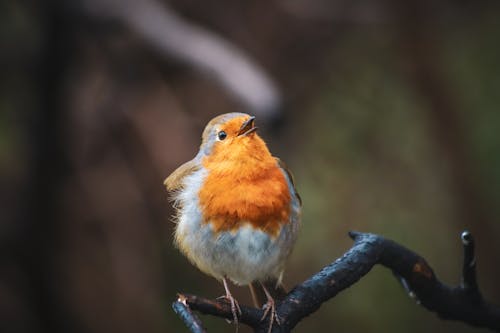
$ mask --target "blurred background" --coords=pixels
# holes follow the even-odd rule
[[[172,209],[162,182],[169,173],[196,154],[204,125],[215,115],[238,110],[256,115],[260,132],[276,156],[280,156],[293,171],[304,203],[302,231],[286,271],[285,284],[290,288],[335,259],[351,246],[348,230],[379,233],[409,247],[425,257],[442,280],[454,286],[460,282],[461,258],[460,231],[470,229],[477,240],[478,279],[485,299],[500,304],[499,226],[500,172],[500,3],[493,1],[453,1],[283,0],[261,1],[128,0],[2,1],[0,15],[0,179],[1,217],[0,230],[0,331],[5,332],[188,332],[169,307],[179,291],[214,298],[224,293],[221,284],[196,270],[172,245]],[[389,270],[377,266],[367,276],[297,325],[296,332],[341,332],[482,332],[458,322],[442,321],[407,297]],[[210,332],[235,332],[235,327],[217,318],[201,317]],[[247,288],[232,288],[240,303],[251,304]]]

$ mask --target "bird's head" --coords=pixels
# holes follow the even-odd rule
[[[256,132],[257,128],[255,125],[255,117],[244,113],[228,113],[216,117],[209,122],[205,128],[202,137],[202,143],[200,147],[200,153],[205,156],[213,160],[224,160],[245,159],[249,157],[260,159],[260,155],[271,156],[265,143]]]

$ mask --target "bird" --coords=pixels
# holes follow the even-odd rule
[[[231,294],[227,279],[240,286],[248,284],[251,288],[255,282],[261,285],[267,299],[261,321],[270,314],[269,332],[275,320],[280,325],[275,302],[265,283],[271,281],[277,286],[281,285],[285,264],[295,244],[300,226],[302,201],[295,187],[293,176],[282,161],[271,154],[264,140],[258,135],[254,117],[244,113],[234,112],[220,115],[209,121],[202,134],[202,141],[199,151],[193,159],[181,165],[165,179],[164,184],[170,193],[176,213],[174,217],[175,226],[174,241],[176,246],[198,269],[224,283],[225,297],[230,303],[234,323],[238,325],[238,316],[241,312],[238,302]]]

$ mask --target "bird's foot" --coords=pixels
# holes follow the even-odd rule
[[[224,286],[226,291],[226,295],[221,296],[217,299],[225,299],[229,301],[231,306],[231,310],[233,317],[233,323],[237,326],[236,331],[237,333],[238,331],[238,326],[239,322],[238,319],[238,315],[242,315],[241,309],[238,302],[232,295],[230,292],[225,279],[223,279]]]
[[[230,304],[231,306],[231,311],[233,315],[233,321],[237,326],[238,322],[238,316],[242,314],[241,309],[237,300],[230,294],[228,295],[223,295],[217,298],[218,299],[223,299],[227,300]]]
[[[269,314],[269,322],[268,333],[271,333],[273,325],[274,321],[275,322],[279,325],[281,325],[280,319],[276,310],[276,305],[275,301],[265,287],[262,284],[262,286],[267,298],[267,303],[263,305],[264,310],[264,313],[260,320],[263,321]]]

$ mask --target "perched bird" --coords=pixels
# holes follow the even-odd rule
[[[272,156],[265,143],[256,132],[257,128],[254,124],[255,117],[242,113],[229,113],[218,116],[209,122],[203,132],[201,146],[195,158],[176,169],[163,183],[171,193],[177,213],[176,217],[175,244],[188,259],[203,272],[223,282],[226,293],[225,297],[230,301],[235,323],[237,324],[237,311],[241,312],[238,303],[231,294],[227,282],[227,278],[237,285],[249,285],[254,282],[260,282],[267,298],[263,319],[270,313],[270,331],[274,321],[280,323],[276,313],[274,299],[263,283],[271,279],[280,283],[286,261],[290,254],[296,240],[300,222],[301,200],[295,189],[292,177],[282,162],[277,158]]]

